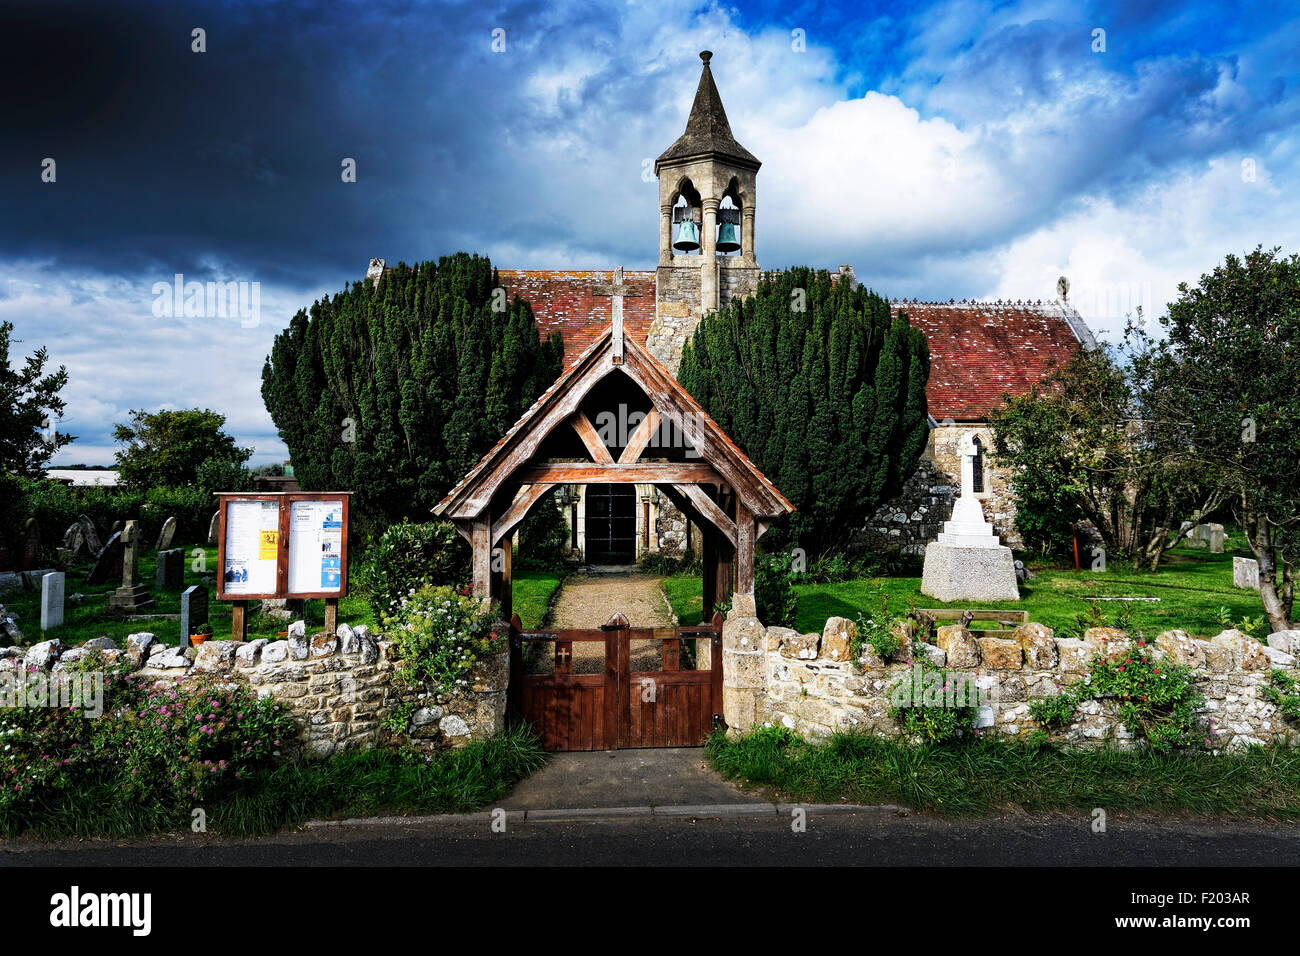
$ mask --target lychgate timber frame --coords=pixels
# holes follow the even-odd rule
[[[704,618],[733,593],[754,593],[754,546],[773,520],[795,509],[663,366],[616,322],[596,339],[432,511],[436,516],[452,521],[471,545],[473,594],[498,601],[503,618],[511,617],[511,544],[514,533],[528,513],[560,485],[568,483],[652,483],[703,531]],[[610,449],[582,405],[611,376],[627,376],[613,384],[641,391],[651,407],[639,416],[621,448]],[[682,435],[681,447],[665,453],[661,434]],[[567,442],[576,454],[552,455]]]

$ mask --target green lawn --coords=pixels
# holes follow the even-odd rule
[[[512,601],[514,613],[519,616],[524,628],[531,629],[542,626],[553,595],[560,586],[562,579],[562,573],[557,571],[521,571],[513,573]]]
[[[1263,614],[1258,593],[1232,586],[1232,545],[1240,541],[1229,541],[1228,553],[1216,555],[1202,549],[1179,548],[1166,557],[1157,573],[1111,564],[1102,572],[1029,564],[1038,577],[1021,588],[1022,598],[1020,602],[955,602],[947,605],[920,594],[920,577],[860,578],[840,583],[797,585],[799,604],[796,627],[801,632],[820,631],[829,616],[856,618],[860,612],[874,613],[879,610],[878,586],[888,598],[890,615],[902,616],[913,601],[919,607],[986,607],[1027,609],[1031,620],[1056,628],[1072,622],[1077,614],[1087,612],[1092,597],[1159,597],[1159,602],[1097,602],[1109,618],[1122,606],[1131,607],[1133,627],[1153,636],[1166,629],[1181,629],[1197,637],[1211,637],[1222,629],[1214,617],[1220,607],[1226,607],[1234,622],[1248,616],[1257,621]],[[699,576],[677,576],[664,581],[665,590],[680,621],[694,623],[700,619],[702,601]],[[1251,552],[1241,547],[1236,553],[1249,557]],[[1256,634],[1268,631],[1265,623]]]
[[[120,578],[98,586],[87,585],[84,580],[91,563],[83,561],[66,571],[64,624],[43,637],[40,628],[40,588],[29,592],[13,591],[0,597],[0,603],[19,615],[19,625],[26,640],[32,643],[48,638],[59,637],[65,644],[74,645],[95,637],[108,636],[123,644],[127,634],[149,630],[163,643],[176,644],[179,640],[179,622],[177,618],[151,617],[131,621],[107,607],[107,598],[120,584]],[[216,600],[215,581],[217,550],[215,546],[203,547],[206,571],[194,571],[196,545],[178,546],[185,554],[183,587],[207,584],[209,591],[209,613],[215,639],[230,639],[232,604]],[[147,551],[137,561],[138,580],[149,589],[155,604],[145,613],[151,615],[180,615],[180,591],[162,591],[154,587],[157,552]],[[339,622],[375,626],[376,622],[365,595],[355,593],[339,600]],[[286,622],[256,614],[248,616],[248,633],[251,640],[260,637],[274,638],[286,626]],[[324,600],[306,601],[306,618],[309,626],[324,624]],[[85,597],[76,604],[71,597],[79,592]]]

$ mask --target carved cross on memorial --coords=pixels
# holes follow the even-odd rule
[[[613,343],[612,364],[622,366],[624,359],[624,344],[623,297],[640,297],[642,292],[631,286],[623,284],[623,270],[621,266],[615,270],[612,284],[594,285],[593,294],[612,297],[612,339]]]
[[[109,606],[121,608],[130,611],[136,611],[150,606],[154,603],[146,588],[139,584],[136,564],[140,540],[137,522],[132,520],[126,522],[118,536],[123,546],[122,569],[122,585],[109,597]]]

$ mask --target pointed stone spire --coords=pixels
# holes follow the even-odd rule
[[[655,166],[657,173],[660,166],[666,163],[708,158],[722,158],[740,166],[757,170],[761,164],[757,158],[737,142],[733,135],[716,85],[710,67],[711,51],[703,51],[699,54],[704,66],[684,134],[658,157]]]

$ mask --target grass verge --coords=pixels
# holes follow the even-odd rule
[[[292,762],[251,776],[239,786],[203,807],[208,831],[236,837],[268,833],[318,818],[470,812],[487,807],[544,764],[547,758],[531,729],[515,727],[494,738],[426,759],[413,753],[379,749],[356,752],[322,760]],[[0,835],[48,838],[73,837],[117,837],[191,829],[193,808],[121,800],[114,781],[106,778],[74,792],[61,791],[38,804],[21,819],[0,817]]]
[[[730,742],[720,733],[709,739],[706,752],[717,771],[737,782],[774,789],[782,800],[898,805],[950,815],[980,815],[1016,808],[1031,812],[1108,810],[1280,820],[1300,820],[1300,749],[1259,748],[1233,755],[1185,754],[1160,755],[1144,751],[1079,750],[992,741],[973,742],[962,746],[914,746],[863,734],[838,734],[823,743],[808,743],[781,728],[766,728]]]

